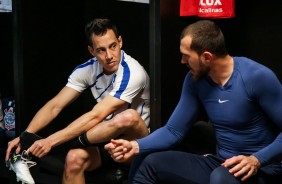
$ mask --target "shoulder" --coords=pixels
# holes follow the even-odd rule
[[[246,89],[251,93],[259,93],[262,91],[268,90],[274,87],[275,86],[279,87],[281,86],[280,82],[274,72],[269,68],[259,63],[247,58],[243,57],[234,57],[234,63],[235,61],[237,66],[236,69],[241,77]]]
[[[87,70],[91,69],[99,64],[99,63],[96,58],[92,58],[87,61],[77,66],[74,70],[74,71],[79,70]]]
[[[75,68],[74,69],[71,73],[68,80],[74,81],[83,82],[87,81],[90,82],[94,79],[93,76],[95,77],[99,71],[100,70],[99,63],[95,58],[93,58],[79,65]]]
[[[129,55],[127,54],[123,51],[121,62],[121,65],[124,67],[129,67],[130,69],[139,68],[143,68],[143,66],[135,59]]]
[[[122,57],[119,69],[118,70],[117,75],[127,75],[135,79],[136,80],[141,77],[142,78],[147,77],[147,73],[143,66],[135,59],[129,55],[127,54],[123,51]]]
[[[269,78],[270,77],[274,77],[275,75],[273,71],[267,67],[251,59],[244,57],[234,57],[235,67],[236,65],[235,70],[239,70],[238,71],[242,76],[245,79],[259,79],[265,77]]]
[[[75,68],[74,69],[71,74],[71,76],[78,76],[82,77],[93,76],[95,72],[99,72],[98,71],[100,67],[99,68],[99,63],[96,58],[92,58],[87,61],[79,65]]]

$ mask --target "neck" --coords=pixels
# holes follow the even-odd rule
[[[233,59],[230,55],[225,56],[227,57],[221,58],[217,58],[214,60],[210,70],[209,75],[215,83],[216,83],[221,86],[224,86],[231,76],[233,71],[234,64]]]

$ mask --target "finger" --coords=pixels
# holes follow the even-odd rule
[[[231,157],[233,158],[226,159],[224,163],[222,163],[222,167],[223,166],[227,168],[231,167],[235,165],[239,162],[237,158],[238,157]]]
[[[39,153],[37,157],[41,158],[47,154],[46,152],[43,152]]]
[[[124,155],[123,152],[116,152],[110,155],[113,155],[111,156],[115,158],[121,156],[122,155],[123,156]]]
[[[124,160],[124,155],[120,155],[120,156],[114,158],[115,161],[118,162],[123,162]]]
[[[242,175],[241,174],[243,173],[239,171],[244,171],[244,173],[248,172],[251,168],[249,164],[248,163],[248,159],[247,161],[246,157],[237,157],[237,159],[238,163],[233,167],[229,170],[229,172],[234,174],[235,176],[236,174],[235,173],[239,172],[239,174],[236,175]]]
[[[40,158],[41,156],[42,158],[42,154],[43,156],[45,152],[43,147],[36,146],[34,150],[32,152],[33,156],[34,154],[35,156]]]
[[[32,154],[33,155],[37,157],[39,156],[41,147],[40,147],[35,143],[31,146],[29,146],[31,147],[27,149],[27,152]]]
[[[255,171],[251,171],[251,169],[248,173],[241,178],[242,181],[246,181],[247,179],[253,175],[257,174],[253,172]]]
[[[10,157],[11,153],[12,146],[10,145],[11,143],[12,142],[8,142],[8,146],[6,152],[5,160],[8,161],[9,157]]]
[[[110,150],[115,148],[115,145],[113,143],[109,143],[104,146],[104,147],[106,150]]]
[[[116,140],[112,139],[114,140],[110,141],[116,145],[121,145],[126,143],[126,141],[122,139],[118,139]]]
[[[16,149],[16,154],[19,154],[21,150],[21,145],[19,145]]]
[[[30,152],[30,150],[28,148],[26,151],[27,156]]]
[[[6,152],[5,160],[8,161],[9,158],[11,154],[11,150],[10,152],[11,149],[7,149]]]
[[[111,143],[114,144],[116,144],[120,141],[113,139],[111,139]]]
[[[123,152],[125,147],[123,146],[118,146],[114,148],[113,151],[114,152]]]
[[[245,170],[245,166],[241,163],[240,163],[238,164],[237,164],[230,169],[229,170],[230,173],[235,175],[235,173],[237,173],[241,171],[242,169]]]
[[[111,142],[114,143],[117,141],[115,139],[111,139]]]
[[[118,160],[122,158],[123,158],[124,155],[122,154],[116,154],[112,155],[112,158],[116,159],[114,160]]]
[[[233,172],[235,177],[241,177],[247,173],[248,173],[249,169],[246,167],[242,167],[241,169],[235,172]]]
[[[35,144],[31,145],[27,150],[26,149],[27,153],[32,153],[33,155],[34,145]]]

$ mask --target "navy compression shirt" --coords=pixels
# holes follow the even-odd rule
[[[249,59],[244,57],[234,57],[234,70],[229,80],[224,86],[220,86],[215,83],[207,76],[198,81],[193,81],[192,77],[189,71],[184,82],[180,99],[174,111],[166,124],[148,136],[144,138],[137,140],[140,148],[140,154],[168,149],[179,143],[184,137],[198,117],[200,106],[204,107],[212,124],[215,129],[217,142],[217,155],[225,159],[239,155],[253,155],[258,158],[262,166],[277,160],[282,160],[282,90],[280,82],[273,72],[264,66]]]

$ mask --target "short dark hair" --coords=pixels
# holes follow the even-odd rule
[[[92,34],[98,35],[102,35],[106,34],[107,30],[109,29],[113,30],[114,33],[117,38],[119,37],[119,34],[117,28],[112,22],[110,19],[104,19],[98,18],[89,22],[85,27],[85,32],[88,44],[88,45],[92,46],[93,43],[92,42],[91,38]]]
[[[184,39],[183,38],[188,35],[191,36],[192,40],[190,48],[195,51],[200,55],[205,51],[208,51],[214,54],[219,57],[222,57],[227,55],[228,53],[226,49],[224,36],[221,30],[218,25],[214,22],[209,20],[201,20],[189,25],[185,27],[181,34],[180,39]]]

